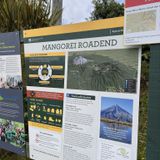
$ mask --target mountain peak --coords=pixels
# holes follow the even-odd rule
[[[102,111],[101,112],[101,117],[103,118],[119,121],[131,123],[132,121],[132,114],[127,111],[121,107],[117,104],[115,104],[110,107]]]

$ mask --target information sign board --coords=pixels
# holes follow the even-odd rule
[[[123,45],[123,25],[124,19],[121,17],[111,19],[61,26],[51,27],[39,29],[24,31],[25,55],[27,70],[27,89],[29,116],[29,130],[30,152],[30,158],[38,160],[68,160],[137,160],[137,144],[138,122],[139,100],[141,56],[140,47],[127,47]]]

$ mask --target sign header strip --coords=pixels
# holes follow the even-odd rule
[[[23,33],[23,37],[26,38],[37,37],[41,36],[54,35],[68,33],[72,33],[85,31],[98,30],[110,28],[123,27],[124,25],[124,17],[119,17],[117,18],[113,18],[102,20],[95,21],[89,22],[80,23],[68,25],[58,26],[49,27],[37,29],[29,30],[25,30]]]
[[[160,2],[160,0],[126,0],[125,3],[125,8],[133,7],[143,5],[154,3]]]

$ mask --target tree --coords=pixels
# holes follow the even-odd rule
[[[124,4],[121,4],[114,0],[93,0],[94,10],[91,14],[91,15],[90,19],[93,20],[108,18],[110,18],[122,16],[124,15]]]
[[[41,27],[45,27],[53,25],[55,25],[60,18],[62,13],[62,8],[59,6],[53,8],[55,9],[52,9],[52,6],[51,1],[53,0],[0,0],[0,24],[0,32],[5,32],[18,30],[29,29],[37,28]]]

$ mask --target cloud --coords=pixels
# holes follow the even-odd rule
[[[86,18],[89,18],[91,15],[91,13],[93,9],[92,0],[63,0],[63,10],[62,23],[65,24],[76,23],[86,21]]]
[[[89,18],[91,16],[91,12],[92,12],[94,8],[92,2],[92,0],[63,0],[63,8],[62,23],[65,24],[76,23],[86,21],[86,18]],[[120,3],[124,3],[124,0],[116,0]]]

